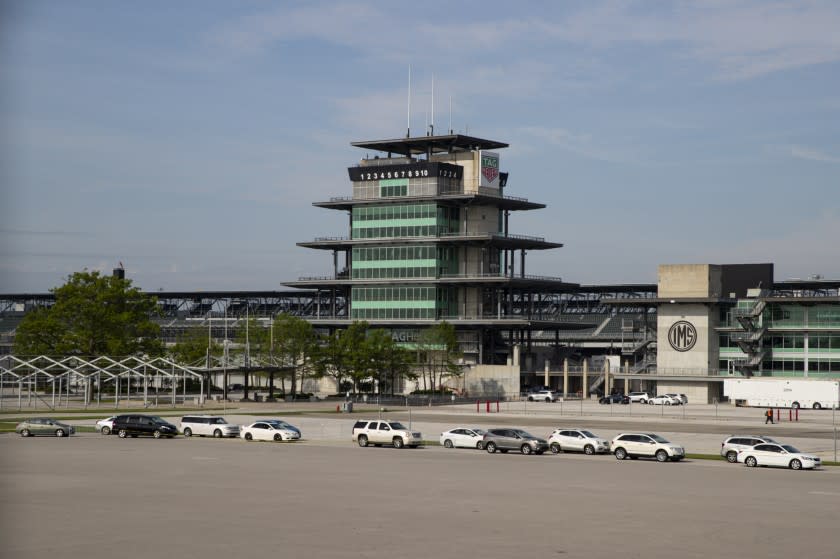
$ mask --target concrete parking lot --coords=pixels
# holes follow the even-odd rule
[[[771,558],[803,554],[813,558],[837,558],[840,550],[835,533],[840,507],[840,469],[795,472],[786,470],[750,469],[721,462],[699,461],[660,464],[652,461],[617,461],[611,456],[554,455],[530,456],[489,454],[472,450],[363,448],[327,436],[300,443],[247,443],[241,440],[192,439],[125,439],[87,434],[68,439],[0,437],[0,482],[2,486],[2,538],[0,556],[21,558],[216,557],[514,557],[705,557],[723,555]]]

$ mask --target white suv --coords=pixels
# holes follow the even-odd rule
[[[185,437],[189,437],[193,435],[202,436],[212,436],[216,438],[227,437],[239,437],[240,433],[240,429],[239,425],[229,424],[222,416],[196,415],[182,417],[180,427],[181,431]]]
[[[622,460],[629,458],[634,459],[640,457],[655,457],[657,461],[661,462],[682,460],[685,456],[685,451],[683,447],[672,443],[660,436],[652,433],[623,433],[614,438],[611,442],[611,449],[617,459]]]
[[[641,403],[646,404],[651,397],[648,392],[631,392],[628,394],[631,403]]]
[[[556,401],[558,397],[557,393],[551,390],[540,390],[540,391],[528,394],[527,399],[529,401],[537,401],[552,402]]]
[[[721,444],[720,455],[726,459],[729,463],[737,463],[737,457],[739,452],[753,447],[756,445],[766,443],[773,443],[780,444],[777,440],[765,435],[733,435],[725,439]]]
[[[571,428],[561,428],[553,431],[548,440],[550,450],[554,453],[573,451],[580,452],[590,455],[609,452],[609,442],[603,438],[599,438],[588,430]]]
[[[360,420],[355,423],[352,432],[352,440],[362,447],[372,444],[376,446],[392,445],[396,448],[415,447],[422,445],[422,436],[420,432],[412,431],[396,421],[380,420]]]

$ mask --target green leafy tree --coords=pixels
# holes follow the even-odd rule
[[[423,372],[424,388],[428,379],[428,390],[435,390],[440,386],[445,378],[462,375],[462,369],[457,360],[462,357],[459,346],[454,326],[446,321],[443,321],[426,330],[421,334],[418,346],[418,362]]]
[[[19,354],[77,355],[82,356],[110,355],[119,356],[143,354],[160,355],[163,349],[159,336],[159,326],[152,321],[152,317],[159,313],[156,299],[131,286],[131,280],[86,271],[73,273],[62,286],[51,290],[55,297],[55,304],[26,315],[17,329],[14,351]]]
[[[273,352],[280,363],[290,371],[291,383],[290,391],[293,398],[297,392],[298,380],[302,388],[306,376],[315,377],[318,373],[319,349],[316,332],[310,323],[300,318],[286,314],[279,314],[274,324],[273,330],[275,339]]]
[[[354,365],[360,361],[355,354],[361,349],[366,337],[368,326],[367,322],[354,321],[347,329],[337,330],[322,338],[318,364],[319,373],[335,378],[337,390],[341,390],[342,382],[346,379],[354,379],[354,388],[356,384],[353,374]]]
[[[383,383],[387,388],[386,392],[393,394],[394,387],[398,378],[404,376],[411,376],[411,358],[408,352],[394,341],[389,331],[382,329],[375,329],[369,331],[363,347],[367,355],[367,360],[371,365],[371,377],[378,381],[380,395],[383,390]]]

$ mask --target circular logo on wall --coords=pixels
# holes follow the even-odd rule
[[[668,339],[669,343],[674,350],[681,352],[689,351],[693,348],[697,340],[697,332],[695,327],[690,323],[686,321],[678,321],[671,326],[668,332]]]

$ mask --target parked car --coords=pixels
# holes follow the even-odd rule
[[[488,430],[484,436],[484,446],[488,453],[494,453],[498,450],[505,454],[508,450],[518,450],[523,454],[542,454],[549,448],[547,440],[536,437],[521,429],[509,428],[498,428]]]
[[[622,433],[612,440],[610,446],[615,457],[619,460],[629,458],[634,459],[640,457],[655,457],[657,461],[661,462],[682,460],[685,456],[685,451],[683,447],[672,443],[660,436],[652,433]]]
[[[51,418],[30,418],[22,421],[16,425],[15,432],[23,437],[48,435],[47,436],[65,437],[75,433],[74,426],[60,422]]]
[[[180,423],[181,431],[185,437],[189,437],[194,434],[198,436],[212,436],[216,438],[227,437],[239,437],[240,429],[239,425],[229,424],[222,416],[200,415],[183,416]]]
[[[815,455],[804,453],[789,444],[763,443],[750,448],[740,450],[737,457],[737,461],[749,467],[764,466],[789,468],[794,470],[807,469],[813,469],[821,467],[821,459]]]
[[[579,452],[583,452],[588,455],[609,452],[609,441],[598,437],[589,431],[584,429],[568,428],[560,428],[554,430],[548,439],[549,447],[553,453],[566,452],[572,451]]]
[[[551,390],[541,390],[537,392],[528,393],[527,400],[530,401],[536,401],[553,402],[557,400],[559,396],[559,394]]]
[[[396,448],[415,447],[422,445],[422,436],[420,432],[410,430],[398,422],[386,420],[359,420],[354,425],[352,432],[352,440],[363,448],[371,444],[375,446],[392,445]]]
[[[301,430],[297,427],[283,420],[277,419],[261,419],[261,421],[268,423],[281,428],[295,432],[302,438],[302,434]]]
[[[110,435],[113,427],[113,422],[116,416],[113,416],[100,420],[96,422],[96,427],[99,432],[103,435]]]
[[[630,402],[629,396],[624,395],[616,393],[617,394],[611,394],[604,396],[599,399],[599,404],[629,404]]]
[[[257,421],[241,429],[241,437],[248,441],[257,440],[274,441],[278,442],[300,440],[300,433],[287,429],[278,425],[263,421]]]
[[[159,417],[143,415],[127,414],[114,417],[111,433],[116,432],[120,438],[125,438],[129,436],[133,438],[142,435],[148,435],[158,438],[164,437],[171,438],[177,436],[178,431],[175,426]]]
[[[446,448],[471,448],[481,450],[485,447],[483,438],[486,431],[482,429],[476,428],[459,427],[441,433],[440,440],[440,444]]]
[[[631,392],[628,394],[631,403],[637,403],[635,402],[646,404],[651,397],[651,395],[647,392],[642,391],[640,392]]]
[[[659,395],[649,399],[647,404],[654,405],[681,405],[682,403],[681,399],[677,398],[664,394],[663,395]]]
[[[720,456],[725,457],[729,463],[737,463],[738,452],[752,447],[758,444],[769,443],[773,443],[780,444],[774,439],[765,435],[733,435],[726,438],[721,444]]]
[[[683,394],[673,393],[666,393],[666,395],[671,397],[680,401],[681,404],[687,404],[688,400],[687,395]]]

